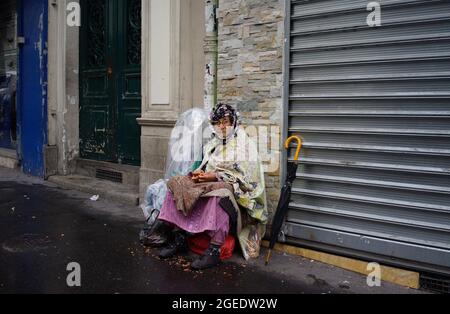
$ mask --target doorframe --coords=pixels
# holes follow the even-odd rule
[[[20,52],[22,44],[17,43],[18,48],[17,59],[17,67],[16,90],[16,133],[17,138],[16,151],[20,166],[22,161],[22,144],[21,137],[22,131],[21,133],[22,112],[21,103],[22,105],[21,86],[20,74],[21,72],[21,60],[20,62],[21,56]],[[21,36],[23,33],[21,18],[23,15],[23,5],[22,0],[16,0],[16,9],[17,19],[16,23],[17,23],[16,27],[17,37]]]
[[[49,146],[56,147],[58,158],[53,172],[67,174],[67,162],[60,162],[66,159],[67,141],[64,141],[64,135],[67,134],[66,125],[64,118],[64,113],[66,109],[66,36],[67,27],[65,7],[57,4],[55,5],[49,4],[49,37],[48,41],[49,51],[49,61],[48,68],[49,74],[48,82],[49,86],[48,97],[48,130],[49,134],[48,138]]]
[[[48,0],[39,0],[43,7],[41,26],[43,31],[40,34],[40,49],[39,64],[40,70],[39,75],[42,103],[41,101],[42,108],[35,108],[28,103],[23,96],[24,91],[23,88],[24,72],[23,67],[24,58],[23,53],[24,46],[20,44],[17,69],[18,67],[17,92],[17,121],[18,127],[17,132],[18,146],[17,150],[20,159],[23,172],[39,177],[45,178],[45,151],[48,139],[47,121],[48,103],[48,68],[47,70],[48,60],[47,54],[48,48],[44,46],[48,43]],[[18,37],[25,37],[27,45],[28,34],[24,34],[24,28],[23,23],[26,18],[24,15],[25,0],[18,0],[17,21],[17,29]],[[25,126],[23,116],[25,112],[29,113],[31,109],[36,111],[38,117],[40,112],[43,115],[33,121],[39,124],[33,127],[39,127],[39,129],[33,129],[32,126],[27,126],[31,128],[29,132],[24,131]],[[37,153],[29,154],[24,153],[25,139],[30,139],[33,144],[37,138],[38,142]],[[33,136],[40,136],[34,139]],[[27,165],[30,166],[26,170]]]

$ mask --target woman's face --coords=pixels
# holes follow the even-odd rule
[[[215,122],[214,127],[217,133],[222,135],[225,139],[232,131],[232,123],[230,117],[225,117],[221,119],[216,123]]]

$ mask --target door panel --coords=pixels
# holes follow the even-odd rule
[[[140,65],[141,11],[140,0],[121,1],[117,0],[83,0],[82,5],[82,16],[86,18],[82,22],[80,41],[80,79],[81,83],[80,134],[80,149],[82,158],[136,165],[140,165],[140,128],[135,120],[141,116],[140,73]]]
[[[92,159],[106,161],[114,161],[115,157],[114,142],[114,126],[112,122],[114,113],[113,98],[113,81],[112,77],[108,72],[108,66],[111,67],[110,54],[110,45],[112,32],[110,13],[113,9],[110,5],[110,1],[106,0],[90,0],[81,2],[82,14],[82,23],[80,39],[80,93],[81,97],[80,120],[80,149],[82,158]]]
[[[138,165],[140,164],[140,128],[136,121],[141,115],[141,0],[130,0],[126,1],[119,1],[119,15],[118,32],[119,38],[117,51],[119,51],[117,67],[119,78],[118,87],[120,92],[118,99],[118,143],[119,163]]]

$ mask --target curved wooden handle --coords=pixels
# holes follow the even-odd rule
[[[290,144],[292,141],[296,141],[297,143],[297,149],[294,158],[295,161],[298,161],[303,142],[302,141],[299,136],[292,136],[287,139],[285,143],[285,148],[288,149],[289,149]]]

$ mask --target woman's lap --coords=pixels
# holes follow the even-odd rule
[[[211,236],[212,240],[216,244],[224,243],[229,231],[229,215],[219,206],[220,198],[216,197],[208,198],[201,198],[197,203],[189,217],[184,216],[182,212],[177,209],[172,193],[168,192],[164,203],[160,213],[159,219],[171,223],[184,230],[190,233],[195,234],[206,232]]]

